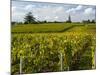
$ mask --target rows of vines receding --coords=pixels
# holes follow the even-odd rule
[[[11,46],[12,44],[11,50],[12,60],[11,58],[12,70],[11,68],[12,74],[19,74],[20,70],[19,71],[20,65],[20,58],[24,59],[23,60],[22,65],[22,73],[32,73],[49,72],[65,71],[72,70],[81,70],[92,69],[95,65],[95,61],[94,63],[95,57],[94,59],[95,49],[95,36],[94,34],[82,33],[76,33],[72,32],[74,33],[58,34],[12,34],[12,41]],[[61,60],[62,58],[62,62],[61,64]],[[61,69],[62,66],[62,71]]]

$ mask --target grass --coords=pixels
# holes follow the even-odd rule
[[[47,23],[43,24],[25,24],[27,25],[23,24],[24,25],[18,25],[12,26],[12,31],[11,29],[12,33],[43,33],[56,32],[66,32],[67,31],[69,32],[72,31],[70,32],[75,31],[80,31],[81,32],[86,30],[87,32],[87,30],[90,31],[95,31],[95,24],[85,25],[81,23],[70,23],[72,24],[66,23]]]
[[[79,25],[81,26],[76,26],[66,31],[69,32],[73,32],[71,31],[76,32],[93,32],[93,34],[96,30],[96,26],[94,25]]]

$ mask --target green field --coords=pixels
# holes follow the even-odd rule
[[[11,30],[12,34],[11,51],[12,58],[11,60],[12,68],[11,70],[13,75],[19,74],[20,70],[19,71],[20,67],[19,65],[20,63],[20,58],[24,59],[23,60],[22,73],[24,74],[33,73],[50,72],[67,71],[80,70],[84,70],[95,69],[95,56],[96,38],[96,25],[91,23],[91,24],[73,23],[45,23],[43,24],[38,24],[16,25],[12,26]]]
[[[20,25],[18,25],[12,26],[12,32],[15,33],[27,33],[25,32],[34,33],[41,33],[46,32],[44,33],[51,32],[59,32],[72,31],[78,31],[82,30],[84,30],[82,31],[87,30],[88,27],[89,31],[91,27],[92,28],[95,28],[95,25],[93,24],[87,24],[87,26],[85,24],[77,23],[71,23],[73,24],[65,23],[46,23],[44,24],[28,24],[24,25],[26,24]],[[77,29],[77,27],[78,27],[78,28]],[[74,29],[75,30],[73,30],[73,29]],[[94,29],[94,30],[95,30],[96,29]]]

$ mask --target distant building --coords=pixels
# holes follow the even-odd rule
[[[69,23],[73,22],[71,20],[70,14],[67,21],[65,22]]]

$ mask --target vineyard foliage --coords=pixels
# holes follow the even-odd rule
[[[20,70],[20,58],[21,58],[23,62],[22,63],[22,73],[26,73],[25,74],[29,73],[33,73],[50,72],[66,71],[77,70],[82,70],[95,69],[95,49],[96,43],[95,31],[95,25],[93,29],[93,26],[88,27],[85,26],[80,30],[88,28],[88,31],[80,31],[79,33],[79,31],[72,28],[72,30],[67,32],[67,31],[60,33],[13,33],[11,37],[12,38],[11,43],[11,57],[12,57],[11,61],[12,69],[11,68],[12,75],[17,74],[19,74]],[[77,26],[76,29],[78,29]]]

